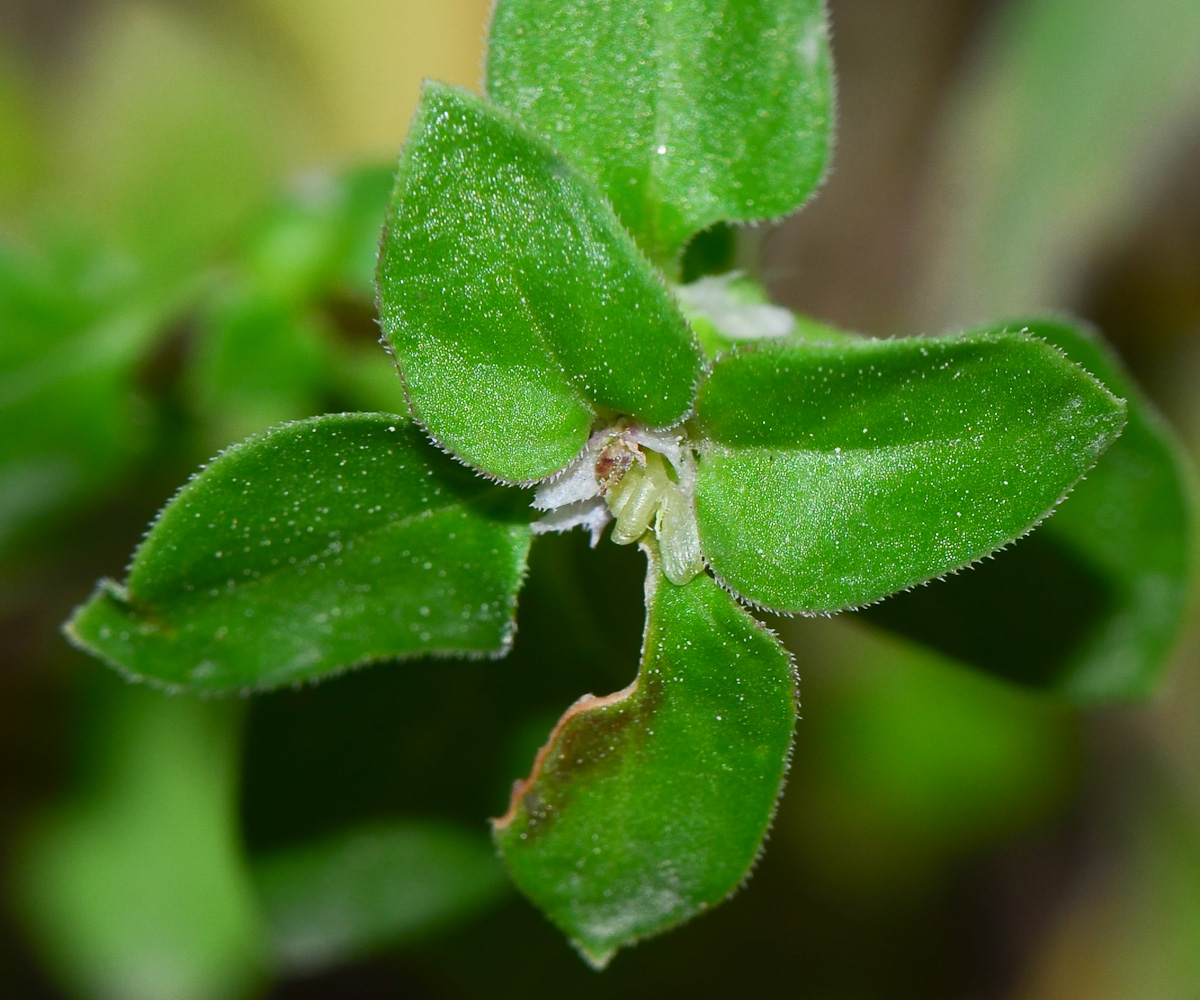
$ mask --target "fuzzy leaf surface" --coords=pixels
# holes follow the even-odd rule
[[[821,182],[829,156],[833,122],[833,90],[826,18],[821,0],[634,0],[500,0],[493,16],[486,74],[489,95],[545,135],[599,181],[621,219],[655,261],[670,268],[691,235],[721,220],[748,221],[779,217],[799,207]]]
[[[438,442],[485,473],[509,482],[532,482],[565,467],[583,446],[600,409],[632,415],[655,428],[675,424],[688,413],[701,366],[700,348],[663,284],[593,185],[546,144],[505,113],[454,87],[428,84],[403,153],[381,250],[378,279],[384,336],[399,363],[414,414]]]
[[[1091,331],[1065,321],[1040,319],[1010,325],[1046,339],[1128,401],[1128,421],[1123,432],[1036,537],[972,571],[886,602],[868,613],[873,620],[978,667],[1025,684],[1055,691],[1082,702],[1146,698],[1155,688],[1183,622],[1196,571],[1197,515],[1193,473],[1169,428],[1108,347]],[[1009,627],[1014,620],[1024,623],[1019,631]]]
[[[228,450],[189,482],[162,512],[135,555],[125,585],[104,581],[67,627],[75,642],[136,679],[200,692],[266,688],[313,678],[372,660],[433,654],[498,654],[507,648],[530,538],[529,526],[499,507],[498,491],[425,444],[417,429],[383,413],[326,416],[285,425]]]
[[[757,623],[705,574],[680,587],[666,582],[652,557],[647,586],[647,619],[641,669],[634,685],[604,699],[581,699],[566,712],[538,757],[531,778],[517,786],[508,815],[494,822],[495,840],[517,885],[564,931],[592,964],[603,967],[618,948],[679,924],[731,894],[745,878],[759,850],[781,788],[796,715],[794,676],[789,656],[771,633]]]
[[[1119,433],[1126,417],[1123,403],[1057,349],[1037,339],[1014,333],[986,333],[955,338],[870,341],[834,346],[794,344],[741,349],[720,357],[699,392],[696,426],[704,439],[695,498],[702,548],[717,577],[743,597],[783,612],[825,612],[861,605],[967,565],[1024,534],[1049,513]]]

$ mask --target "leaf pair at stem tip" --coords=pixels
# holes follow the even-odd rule
[[[679,285],[684,246],[706,226],[773,219],[801,206],[823,178],[831,142],[832,93],[826,19],[818,1],[500,0],[493,17],[485,99],[434,82],[426,86],[396,173],[376,275],[382,323],[414,420],[382,414],[329,415],[282,426],[227,451],[181,490],[152,527],[123,585],[105,581],[68,627],[73,640],[134,678],[204,692],[277,687],[381,659],[506,653],[533,535],[580,527],[647,550],[646,623],[639,678],[617,695],[580,701],[565,714],[493,832],[513,879],[598,966],[619,947],[680,923],[735,891],[757,856],[782,785],[797,709],[792,658],[744,605],[784,613],[826,613],[863,606],[968,566],[1022,536],[1053,511],[1122,431],[1128,408],[1090,370],[1131,398],[1130,425],[1158,442],[1131,387],[1114,379],[1080,333],[1054,320],[1001,324],[955,337],[873,341],[837,332],[768,304],[753,282],[728,276]]]

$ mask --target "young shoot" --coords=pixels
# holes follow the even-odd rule
[[[535,534],[584,527],[590,531],[594,547],[606,525],[615,520],[610,539],[623,545],[637,543],[650,530],[658,541],[665,576],[673,583],[683,586],[704,569],[693,501],[696,472],[695,458],[685,436],[649,430],[636,421],[620,420],[593,433],[581,455],[557,477],[538,489],[532,506],[549,513],[531,526]]]

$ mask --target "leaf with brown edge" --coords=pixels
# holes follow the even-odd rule
[[[628,688],[603,698],[584,697],[568,709],[537,756],[530,778],[516,784],[508,813],[492,823],[495,840],[515,883],[572,941],[590,965],[603,968],[619,948],[682,923],[735,892],[756,860],[782,786],[797,708],[792,660],[772,633],[758,623],[706,574],[680,587],[663,579],[656,552],[648,548],[647,617],[640,673]]]

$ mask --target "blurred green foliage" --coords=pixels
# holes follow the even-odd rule
[[[480,833],[443,822],[410,820],[345,829],[324,839],[263,856],[255,863],[254,878],[270,933],[272,953],[283,970],[305,972],[359,958],[435,933],[445,925],[453,925],[489,907],[505,895],[509,884],[488,840]]]
[[[135,368],[157,336],[162,317],[129,296],[130,275],[119,260],[98,251],[69,248],[47,256],[0,246],[0,322],[5,332],[0,344],[0,421],[11,430],[0,443],[0,550],[30,522],[45,520],[116,482],[145,444],[147,416],[135,394]]]
[[[1058,808],[1078,768],[1078,719],[1070,709],[1047,696],[1032,694],[966,670],[922,647],[852,627],[840,619],[832,623],[790,622],[785,634],[795,645],[826,650],[826,665],[812,685],[811,699],[821,707],[806,717],[809,746],[799,752],[791,781],[805,792],[784,801],[794,816],[793,833],[808,857],[826,859],[812,876],[863,898],[916,892],[944,877],[948,867],[983,847],[1024,831]]]
[[[501,681],[490,664],[436,664],[417,679],[361,675],[271,697],[249,710],[245,764],[238,773],[241,705],[173,700],[88,676],[93,665],[25,653],[27,631],[48,635],[63,594],[82,600],[96,573],[89,547],[110,530],[112,503],[154,508],[172,485],[154,478],[158,464],[186,469],[218,448],[278,420],[337,409],[401,410],[404,396],[377,343],[369,275],[390,169],[318,170],[289,185],[287,178],[329,149],[339,87],[329,86],[319,109],[285,66],[295,51],[261,59],[262,24],[310,18],[294,31],[317,53],[324,25],[340,18],[313,4],[206,19],[161,3],[105,9],[53,94],[36,90],[24,62],[0,50],[0,578],[6,578],[3,663],[30,664],[78,692],[89,736],[71,751],[86,767],[31,820],[27,802],[4,807],[4,837],[25,826],[8,860],[9,910],[55,987],[71,997],[248,997],[297,966],[332,965],[399,942],[438,996],[522,993],[532,981],[583,996],[600,989],[557,960],[556,944],[513,902],[477,928],[467,920],[501,903],[481,832],[453,826],[503,808],[504,780],[520,772],[558,709],[590,684],[609,691],[630,679],[636,650],[639,609],[603,604],[604,583],[638,575],[627,553],[595,554],[564,540],[537,557],[547,582],[522,623],[545,628],[538,647],[518,648]],[[1097,782],[1135,814],[1107,854],[1110,874],[1079,880],[1011,995],[1032,998],[1192,997],[1200,984],[1194,945],[1200,920],[1197,791],[1171,777],[1192,758],[1096,722],[1086,742],[1075,711],[967,673],[947,660],[841,622],[797,625],[788,638],[802,659],[806,716],[773,846],[784,893],[758,883],[710,933],[631,956],[626,995],[723,982],[757,984],[758,995],[792,995],[807,974],[815,996],[963,996],[950,977],[955,913],[914,939],[871,915],[880,907],[926,916],[913,897],[936,892],[986,849],[1059,820],[1068,809],[1089,818]],[[983,68],[959,94],[942,146],[954,193],[926,315],[964,320],[1002,309],[1072,305],[1087,256],[1132,224],[1165,160],[1178,154],[1199,115],[1200,24],[1194,2],[1029,0],[1000,6],[997,28],[981,38]],[[1123,751],[1169,773],[1153,783],[1113,773],[1109,755]],[[458,20],[463,51],[479,41],[478,4]],[[817,949],[840,933],[852,944],[827,950],[842,966],[829,974]],[[890,945],[930,948],[929,968],[911,964]],[[1172,717],[1151,708],[1128,726],[1171,726]],[[1193,684],[1177,683],[1185,712],[1200,711]],[[331,157],[375,160],[388,151],[372,146]],[[1186,747],[1200,735],[1175,723],[1172,739]],[[128,551],[137,529],[125,526],[112,551]],[[1180,660],[1190,677],[1200,654],[1194,642]],[[383,857],[396,884],[369,875]],[[731,940],[759,970],[738,969]],[[474,954],[488,975],[461,967]],[[339,923],[332,912],[373,916]],[[478,755],[495,766],[477,779]]]
[[[91,707],[98,715],[91,744],[83,748],[89,759],[84,786],[43,817],[27,834],[27,846],[17,854],[18,894],[55,978],[77,995],[149,1000],[169,996],[184,1000],[241,996],[263,973],[263,927],[237,845],[235,816],[239,705],[164,698],[146,689],[130,690],[108,682]]]
[[[945,125],[942,161],[933,180],[940,186],[961,177],[939,196],[936,214],[939,237],[930,276],[927,312],[937,325],[982,322],[997,314],[1061,307],[1076,293],[1088,255],[1119,238],[1172,158],[1182,155],[1200,117],[1196,96],[1200,91],[1200,6],[1189,0],[1092,0],[1016,0],[995,9],[987,46],[956,95]]]

